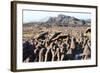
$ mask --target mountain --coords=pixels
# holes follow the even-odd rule
[[[86,25],[91,23],[91,20],[90,19],[86,20],[84,20],[73,17],[60,14],[61,15],[59,15],[56,17],[50,17],[46,23],[50,25],[53,25],[51,24],[56,25],[68,26],[79,25]]]
[[[60,14],[56,17],[49,17],[49,19],[45,22],[38,22],[26,23],[28,24],[36,26],[41,26],[39,25],[44,26],[77,26],[90,25],[91,24],[91,20],[89,19],[85,19],[87,20],[80,19],[73,17],[61,14]]]

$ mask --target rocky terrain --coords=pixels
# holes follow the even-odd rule
[[[44,22],[40,21],[41,22],[34,22],[26,23],[22,26],[43,26],[47,27],[54,26],[66,26],[64,27],[69,26],[90,26],[91,22],[91,20],[90,19],[82,20],[84,19],[79,19],[74,17],[68,16],[61,14],[60,14],[56,17],[49,17],[49,19],[48,20]]]
[[[31,62],[40,62],[55,61],[59,61],[76,60],[86,60],[91,59],[91,30],[90,25],[91,27],[91,20],[89,19],[85,19],[87,20],[80,19],[73,17],[60,14],[56,17],[49,17],[47,21],[43,22],[42,21],[36,22],[24,23],[23,26],[23,61],[24,63]]]

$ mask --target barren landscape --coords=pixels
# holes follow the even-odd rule
[[[86,60],[91,58],[91,23],[90,19],[84,20],[75,18],[75,17],[68,16],[60,14],[56,17],[50,17],[47,21],[43,22],[34,22],[24,23],[23,26],[23,62],[36,62],[51,61],[55,61],[72,60],[81,60],[85,59]]]

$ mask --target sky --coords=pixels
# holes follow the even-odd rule
[[[50,11],[41,11],[27,10],[23,10],[23,23],[34,22],[44,21],[44,22],[48,20],[50,16],[51,17],[56,17],[60,14],[61,14],[73,17],[80,19],[90,19],[91,18],[91,14],[90,13],[86,13],[74,12],[66,12],[68,11],[64,12]]]

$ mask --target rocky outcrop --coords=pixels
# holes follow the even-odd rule
[[[60,14],[56,17],[49,17],[49,19],[45,22],[38,22],[26,23],[34,26],[81,26],[85,25],[89,26],[91,24],[91,20],[89,19],[86,20],[80,19],[73,17],[61,14]]]

